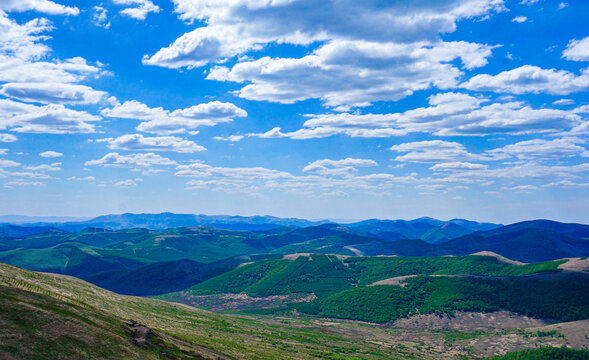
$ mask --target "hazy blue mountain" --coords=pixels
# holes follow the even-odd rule
[[[106,215],[82,221],[50,222],[41,222],[37,221],[28,223],[29,226],[52,226],[67,231],[79,231],[89,227],[102,228],[111,230],[115,230],[133,228],[144,228],[154,230],[164,230],[170,228],[204,226],[208,226],[221,229],[234,230],[259,231],[269,230],[276,227],[282,226],[305,227],[329,222],[325,221],[314,222],[302,219],[292,218],[281,218],[270,216],[256,216],[246,217],[240,216],[218,215],[211,216],[207,215],[181,214],[176,214],[167,212],[158,214],[134,214],[130,213]]]
[[[479,222],[462,219],[452,219],[446,223],[453,223],[465,228],[469,229],[473,231],[486,231],[498,228],[504,225],[499,224],[483,222]]]
[[[57,230],[53,227],[49,226],[23,226],[8,224],[6,225],[0,225],[0,238],[14,238],[23,237],[44,232]]]
[[[91,219],[90,217],[82,217],[60,216],[35,216],[13,215],[2,215],[0,218],[0,224],[4,223],[17,224],[43,223],[54,223],[85,221]]]
[[[406,238],[416,239],[420,238],[429,231],[438,227],[427,222],[410,221],[400,220],[384,220],[373,219],[346,225],[350,228],[359,231],[371,234],[390,232],[398,233]]]
[[[536,262],[571,257],[578,257],[589,256],[589,241],[581,238],[576,238],[550,230],[535,228],[522,228],[514,227],[510,229],[504,229],[500,231],[492,230],[493,233],[471,234],[440,244],[441,253],[457,255],[463,255],[485,250],[494,252],[511,259],[526,262]]]
[[[144,296],[157,295],[181,290],[226,272],[242,264],[263,259],[269,256],[239,256],[211,263],[202,263],[187,259],[154,263],[130,270],[111,271],[81,276],[85,280],[108,290],[127,295]]]
[[[424,234],[421,238],[425,241],[433,244],[440,243],[472,233],[474,231],[465,227],[463,227],[455,223],[451,222],[447,222],[439,227],[431,230]]]
[[[573,223],[564,223],[548,220],[540,219],[538,220],[534,220],[519,222],[501,227],[481,233],[480,235],[487,236],[509,233],[516,230],[533,228],[536,229],[550,230],[559,233],[578,238],[589,238],[589,225]]]

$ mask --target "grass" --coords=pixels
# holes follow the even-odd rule
[[[35,273],[0,263],[0,284],[11,291],[2,291],[3,310],[0,314],[1,321],[13,327],[5,327],[6,334],[27,333],[30,343],[20,351],[28,351],[16,357],[26,359],[41,358],[42,349],[62,340],[65,348],[55,348],[56,353],[70,347],[80,347],[80,358],[142,358],[149,359],[158,357],[128,346],[127,341],[119,329],[124,319],[132,319],[151,328],[165,336],[172,345],[179,347],[186,342],[207,347],[238,358],[255,359],[281,358],[300,359],[334,356],[343,356],[348,358],[379,359],[391,358],[391,354],[376,345],[364,340],[335,335],[320,328],[292,327],[282,324],[264,323],[251,319],[213,313],[178,304],[169,303],[158,300],[117,295],[77,279],[59,275]],[[45,322],[55,318],[57,323],[75,323],[72,334],[64,334],[62,339],[44,331],[36,331],[33,325],[40,322],[39,318],[30,315],[40,311],[44,312],[42,318]],[[3,337],[0,347],[0,354],[12,354],[23,340],[16,338]],[[32,323],[21,323],[30,317]],[[134,353],[133,357],[127,353],[128,349]],[[6,312],[8,304],[13,310]],[[43,358],[60,358],[51,356]],[[86,328],[79,324],[86,324]]]

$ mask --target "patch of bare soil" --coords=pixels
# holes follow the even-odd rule
[[[298,293],[284,295],[276,295],[264,297],[251,297],[245,294],[225,294],[199,295],[195,296],[186,294],[181,297],[184,304],[200,307],[204,307],[212,311],[240,310],[253,309],[259,309],[279,307],[292,303],[307,302],[313,301],[317,298],[314,294]]]
[[[288,254],[283,256],[283,259],[291,260],[295,260],[299,258],[300,257],[306,257],[310,259],[308,260],[312,260],[311,255],[311,253],[297,253],[293,254]]]
[[[566,262],[564,263],[559,265],[558,268],[567,271],[571,271],[584,272],[589,271],[589,258],[571,258]]]
[[[482,251],[471,254],[471,255],[488,256],[497,258],[500,261],[508,264],[517,265],[525,265],[526,263],[521,262],[509,259],[503,256],[493,252],[489,251]]]
[[[407,275],[403,276],[400,276],[386,279],[375,282],[367,286],[384,285],[397,285],[403,287],[407,286],[406,285],[405,281],[406,279],[418,276],[419,275]]]
[[[500,311],[488,313],[464,312],[456,311],[453,316],[430,314],[417,315],[397,320],[393,323],[393,327],[403,329],[426,330],[450,330],[467,332],[482,331],[500,331],[532,327],[537,327],[555,323],[554,321],[535,319],[505,311]]]
[[[354,253],[355,257],[356,256],[362,257],[366,255],[361,251],[354,247],[350,246],[344,246],[344,248],[349,250]]]

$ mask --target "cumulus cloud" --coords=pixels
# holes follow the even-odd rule
[[[432,166],[428,169],[435,171],[451,171],[463,169],[487,169],[488,167],[487,165],[467,162],[443,162],[445,163],[440,163]]]
[[[223,141],[236,142],[241,140],[245,137],[242,135],[231,135],[227,137],[216,136],[212,138],[216,140]]]
[[[589,89],[589,69],[582,69],[580,75],[576,75],[571,72],[565,70],[545,69],[535,66],[529,65],[525,65],[512,70],[502,72],[496,75],[480,74],[473,77],[468,81],[460,85],[464,88],[477,91],[487,91],[503,93],[521,94],[532,93],[536,94],[541,93],[545,93],[553,95],[565,95]]]
[[[41,157],[48,158],[52,158],[59,157],[63,156],[63,154],[59,152],[53,151],[46,151],[39,154]]]
[[[79,177],[74,176],[69,178],[66,180],[73,181],[93,181],[96,179],[93,176]]]
[[[133,18],[137,20],[145,20],[147,15],[150,13],[157,13],[161,11],[161,8],[158,6],[153,4],[153,2],[149,0],[113,0],[114,3],[118,5],[135,6],[133,7],[128,7],[120,11],[120,13],[129,17]]]
[[[225,103],[217,101],[192,106],[188,108],[171,111],[166,110],[160,107],[155,108],[151,108],[144,104],[134,100],[130,100],[118,105],[110,109],[105,109],[100,113],[104,116],[108,117],[145,120],[137,126],[137,130],[159,134],[165,134],[182,133],[201,126],[213,126],[219,123],[230,122],[237,117],[246,117],[248,112],[230,103]]]
[[[38,181],[16,180],[11,180],[13,181],[6,182],[4,186],[8,188],[10,188],[16,186],[31,186],[40,187],[45,186],[47,185],[43,183]]]
[[[508,145],[502,148],[490,150],[487,153],[500,156],[505,155],[512,156],[521,159],[556,159],[576,156],[582,154],[586,149],[579,145],[586,142],[578,138],[570,137],[552,140],[536,139],[530,140]]]
[[[17,162],[11,160],[1,159],[0,160],[0,168],[10,167],[14,167],[22,165],[21,164]]]
[[[182,139],[182,138],[172,136],[152,137],[145,137],[140,134],[128,134],[117,138],[108,140],[110,149],[119,150],[144,151],[171,151],[181,153],[192,153],[207,150],[202,146],[198,145],[192,141]]]
[[[510,165],[486,169],[457,171],[450,174],[444,180],[448,182],[470,182],[495,180],[499,179],[513,181],[524,179],[552,179],[550,180],[576,178],[581,173],[589,172],[589,164],[585,163],[574,165],[545,165],[532,161],[519,165]]]
[[[553,182],[543,185],[544,187],[569,188],[580,188],[589,187],[589,183],[579,183],[568,180],[563,180],[559,181]]]
[[[203,1],[175,0],[176,10],[182,20],[203,22],[207,25],[183,35],[167,48],[163,48],[151,57],[145,56],[144,63],[169,67],[199,66],[225,58],[229,58],[253,50],[258,50],[271,43],[282,43],[305,45],[318,41],[345,39],[381,42],[392,41],[399,43],[439,39],[439,33],[447,33],[455,31],[457,20],[488,15],[491,11],[501,11],[505,9],[501,0],[478,0],[467,3],[457,0],[450,0],[442,4],[438,2],[426,2],[409,6],[399,3],[384,3],[371,2],[360,4],[352,0],[314,2],[311,7],[305,0],[263,2],[252,0],[226,1]],[[348,14],[356,14],[352,18]]]
[[[65,6],[49,0],[2,0],[0,3],[0,9],[8,12],[12,11],[21,12],[31,10],[43,13],[55,15],[78,15],[80,10],[76,7]]]
[[[110,28],[111,23],[108,20],[108,10],[100,6],[95,6],[92,8],[94,12],[92,18],[92,23],[97,26],[100,27],[107,29]]]
[[[409,133],[428,133],[440,136],[468,135],[512,134],[555,132],[570,129],[582,123],[582,119],[579,114],[585,111],[582,107],[570,110],[545,109],[535,109],[520,101],[499,102],[488,104],[489,99],[458,93],[442,93],[428,97],[429,106],[417,108],[400,113],[377,114],[341,113],[305,115],[309,119],[303,124],[304,128],[290,132],[283,132],[278,126],[264,133],[251,133],[247,135],[264,138],[277,138],[286,137],[296,139],[320,138],[342,134],[354,137],[388,137],[405,135]]]
[[[368,159],[363,159],[347,158],[342,160],[333,160],[329,159],[317,160],[310,163],[301,170],[304,172],[308,172],[317,173],[323,175],[347,175],[353,172],[358,172],[357,167],[369,167],[379,165],[376,161]]]
[[[294,177],[290,173],[269,169],[261,167],[245,168],[214,167],[201,162],[195,162],[188,165],[181,165],[177,166],[177,172],[175,173],[177,176],[192,177],[209,177],[215,175],[237,179],[241,178],[246,179],[269,179],[290,178]]]
[[[0,142],[8,143],[10,142],[14,142],[18,140],[17,137],[11,134],[0,133]]]
[[[5,129],[10,128],[12,131],[24,133],[40,133],[57,134],[80,133],[91,133],[95,131],[95,127],[91,122],[99,121],[101,118],[88,112],[69,109],[60,104],[51,104],[43,106],[37,106],[30,104],[25,104],[6,99],[0,99],[0,129]]]
[[[562,54],[562,57],[568,60],[577,61],[589,61],[589,36],[579,40],[571,40]]]
[[[52,171],[52,172],[57,171],[61,171],[61,163],[53,163],[51,164],[44,164],[32,166],[25,166],[24,169],[34,171],[39,171],[43,172]]]
[[[143,180],[141,179],[129,179],[125,180],[119,181],[114,184],[115,187],[124,187],[122,188],[135,186],[138,184],[136,183]]]
[[[521,23],[523,23],[527,21],[529,19],[525,16],[517,16],[512,19],[512,22]]]
[[[392,146],[389,150],[405,154],[395,157],[395,161],[418,162],[431,162],[475,160],[495,160],[501,158],[478,154],[473,154],[467,151],[465,147],[461,143],[438,140],[430,140],[426,141],[410,142]]]
[[[455,60],[459,60],[465,70],[485,66],[494,46],[459,41],[453,42],[442,42],[439,34],[454,32],[458,20],[487,17],[492,13],[505,10],[502,0],[451,1],[414,3],[409,6],[401,2],[389,2],[323,1],[310,3],[306,0],[260,2],[252,0],[226,1],[198,1],[176,0],[176,11],[184,21],[206,24],[183,35],[172,44],[143,59],[144,64],[174,68],[195,67],[224,62],[228,59],[262,49],[271,44],[307,45],[321,43],[312,53],[300,58],[276,58],[264,57],[252,60],[240,58],[233,67],[217,66],[210,71],[207,79],[246,83],[237,93],[245,99],[290,103],[312,98],[320,99],[329,106],[366,106],[378,100],[398,100],[416,91],[433,87],[444,88],[455,86],[462,73]]]
[[[575,101],[572,99],[560,99],[555,101],[551,104],[556,105],[558,105],[563,106],[575,104]]]
[[[84,58],[76,57],[64,60],[49,60],[50,48],[42,42],[49,37],[43,34],[53,29],[51,22],[43,18],[36,18],[22,24],[10,19],[6,13],[0,10],[0,31],[1,35],[0,42],[0,82],[38,82],[71,83],[91,78],[95,78],[109,74],[99,66],[90,65]],[[17,3],[27,3],[21,1]]]
[[[448,62],[460,58],[465,68],[472,68],[486,65],[486,59],[491,53],[491,46],[460,42],[440,43],[436,44],[422,43],[397,44],[393,43],[373,43],[362,41],[339,40],[328,43],[303,58],[274,58],[266,57],[253,61],[245,61],[234,65],[231,69],[221,66],[213,67],[206,79],[247,84],[238,91],[238,96],[251,100],[291,103],[312,98],[321,99],[327,106],[366,106],[375,101],[398,100],[410,95],[416,91],[435,87],[444,89],[458,86],[458,79],[462,74],[461,70]]]
[[[121,155],[116,152],[105,154],[101,159],[86,161],[85,166],[90,166],[95,165],[109,167],[134,168],[150,167],[154,165],[177,165],[177,162],[168,158],[152,153],[146,153],[127,155]]]
[[[49,82],[35,83],[22,82],[20,83],[5,83],[0,89],[0,95],[2,95],[26,102],[35,102],[47,104],[57,103],[66,104],[84,104],[97,103],[106,98],[108,94],[105,92],[95,90],[88,86],[63,83],[53,83]]]

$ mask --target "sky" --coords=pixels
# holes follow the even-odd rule
[[[443,219],[460,218],[507,223],[536,218],[589,223],[589,2],[537,0],[423,0],[410,2],[397,0],[105,0],[101,1],[0,0],[0,214],[47,216],[85,216],[129,212],[170,212],[203,214],[268,215],[314,219],[406,219],[427,216]]]

